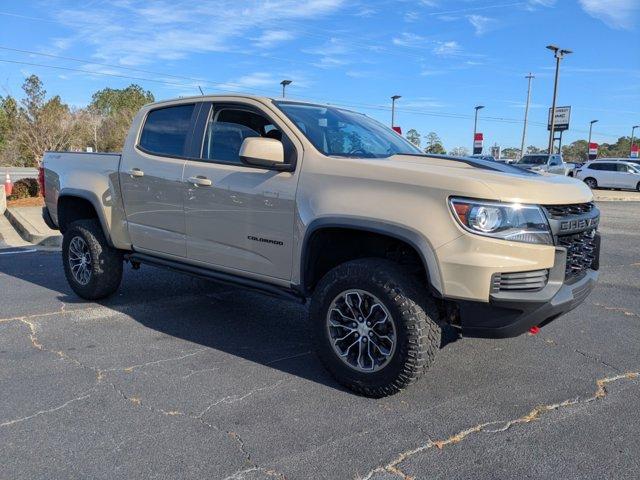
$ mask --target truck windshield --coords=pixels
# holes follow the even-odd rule
[[[549,157],[546,155],[525,155],[517,162],[518,164],[537,165],[542,165],[546,164]]]
[[[362,114],[332,107],[291,102],[280,101],[275,103],[292,122],[296,124],[309,141],[324,155],[359,158],[382,158],[397,154],[421,154],[421,151],[391,129]]]

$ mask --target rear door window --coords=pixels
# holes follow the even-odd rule
[[[153,154],[171,156],[184,156],[185,152],[185,144],[191,128],[191,121],[195,106],[195,104],[184,104],[152,110],[148,113],[140,138],[139,147],[143,150]]]

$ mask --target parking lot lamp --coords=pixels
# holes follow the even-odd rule
[[[554,45],[548,45],[546,48],[554,52],[554,56],[556,60],[555,78],[554,83],[553,95],[551,113],[551,117],[549,138],[548,153],[553,154],[554,143],[555,117],[555,112],[560,65],[560,61],[568,54],[573,53],[572,50],[562,49]]]
[[[284,80],[279,83],[282,85],[282,97],[285,98],[285,88],[292,83],[292,80]]]

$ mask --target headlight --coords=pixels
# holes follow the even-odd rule
[[[465,199],[459,198],[450,198],[450,204],[453,214],[465,230],[480,235],[512,241],[519,242],[543,244],[554,244],[548,222],[542,210],[539,206]]]

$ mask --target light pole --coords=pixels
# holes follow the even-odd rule
[[[531,88],[532,79],[536,77],[532,73],[528,73],[530,74],[524,78],[528,78],[528,85],[526,105],[525,110],[523,131],[521,144],[520,155],[521,159],[524,154],[525,143],[526,135],[529,106],[530,102]]]
[[[473,139],[475,145],[475,139],[477,131],[477,127],[478,113],[479,110],[485,108],[484,106],[480,105],[479,106],[475,106],[474,128],[474,132]],[[475,147],[472,147],[472,151],[473,153],[473,148]]]
[[[598,122],[598,120],[592,120],[591,122],[590,120],[589,134],[587,148],[587,160],[589,160],[589,153],[592,135],[593,124]]]
[[[285,98],[285,87],[291,84],[292,82],[292,80],[284,80],[279,83],[282,85],[282,97]]]
[[[632,127],[631,141],[630,144],[630,158],[631,156],[631,152],[633,151],[634,141],[634,133],[636,128],[640,128],[640,125],[636,125]]]
[[[391,98],[392,102],[391,117],[391,127],[393,128],[395,125],[395,104],[396,100],[400,99],[402,97],[399,95],[393,95]]]
[[[549,154],[553,154],[554,143],[555,117],[555,112],[557,92],[560,64],[561,59],[565,56],[573,52],[567,49],[561,49],[554,45],[548,45],[546,48],[554,52],[554,56],[556,59],[556,65],[554,85],[551,115],[551,120],[548,151]]]

